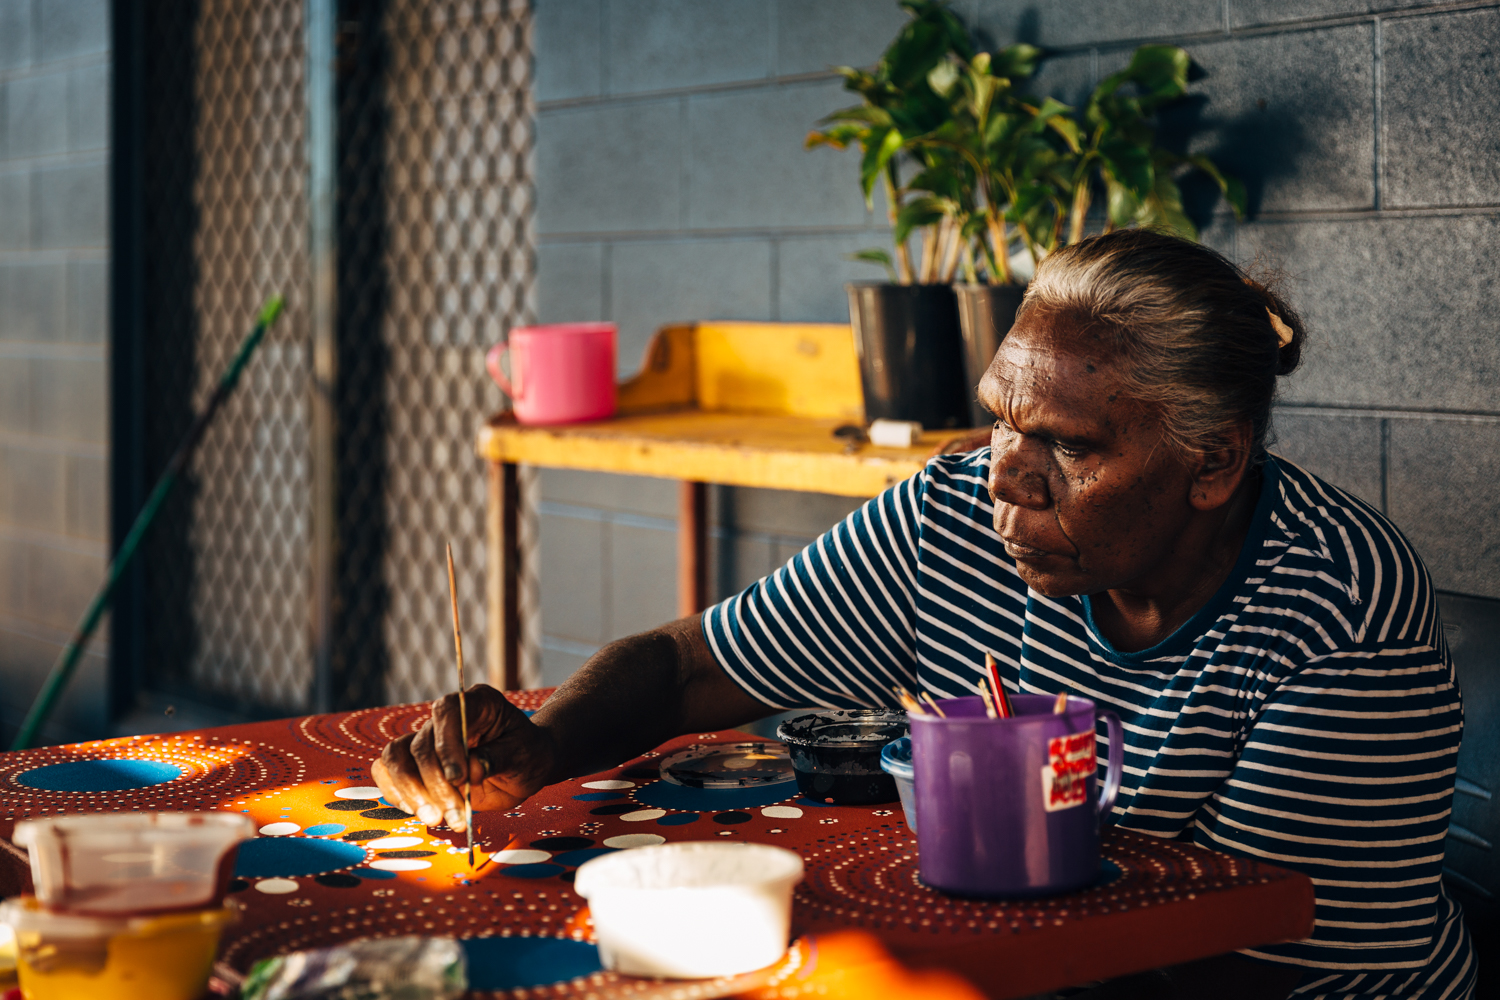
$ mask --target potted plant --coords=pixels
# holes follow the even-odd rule
[[[848,90],[861,96],[861,104],[829,114],[807,138],[806,147],[860,148],[860,182],[868,206],[878,185],[883,188],[896,241],[893,256],[881,250],[863,251],[856,257],[885,265],[891,280],[884,283],[852,283],[848,286],[851,319],[861,370],[867,419],[886,418],[918,421],[925,427],[957,427],[968,423],[963,355],[956,300],[944,273],[951,275],[950,262],[965,248],[967,236],[952,214],[925,215],[911,208],[912,182],[903,176],[924,177],[954,158],[944,149],[913,144],[914,138],[934,131],[949,118],[948,99],[934,89],[929,77],[955,54],[967,59],[972,53],[965,27],[949,10],[932,0],[902,0],[911,17],[872,71],[837,66]],[[915,229],[922,247],[915,261],[908,250],[908,240]],[[962,199],[965,186],[958,183],[951,192]]]

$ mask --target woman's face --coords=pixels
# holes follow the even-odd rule
[[[1009,332],[979,387],[979,399],[998,418],[993,431],[989,489],[994,502],[994,526],[1029,587],[1048,596],[1091,594],[1114,589],[1153,589],[1153,571],[1164,568],[1194,511],[1189,501],[1193,473],[1164,439],[1160,423],[1152,409],[1122,394],[1116,363],[1105,341],[1032,310]]]

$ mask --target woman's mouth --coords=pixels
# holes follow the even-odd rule
[[[1002,541],[1007,554],[1018,560],[1026,560],[1031,561],[1058,556],[1059,554],[1041,549],[1010,539],[1002,537]]]

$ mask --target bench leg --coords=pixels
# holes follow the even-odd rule
[[[708,604],[707,578],[707,484],[701,482],[681,481],[679,491],[678,545],[678,617],[686,617],[700,613]]]
[[[488,462],[487,467],[486,552],[486,658],[488,683],[501,690],[515,690],[520,688],[520,626],[519,603],[520,586],[519,521],[521,498],[518,484],[517,467],[514,463]]]

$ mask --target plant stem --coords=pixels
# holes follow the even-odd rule
[[[1004,218],[993,212],[986,215],[994,252],[995,271],[991,277],[991,284],[1014,284],[1014,278],[1009,264],[1008,239]]]
[[[895,252],[899,284],[908,285],[914,283],[910,257],[906,243],[903,241],[895,245]],[[900,202],[899,191],[889,171],[884,176],[888,205],[888,216],[893,232],[896,225]]]
[[[972,245],[966,241],[962,241],[961,262],[966,282],[970,284],[977,284],[978,280],[972,252]]]
[[[1070,245],[1077,242],[1083,238],[1085,219],[1090,203],[1090,193],[1087,175],[1079,183],[1075,189],[1071,215],[1070,233],[1068,242]]]
[[[946,234],[944,260],[941,277],[942,283],[952,283],[959,264],[960,251],[962,246],[962,227],[956,220],[950,219],[946,221]]]
[[[937,274],[939,229],[937,225],[923,227],[922,234],[921,281],[925,284],[935,283]]]

